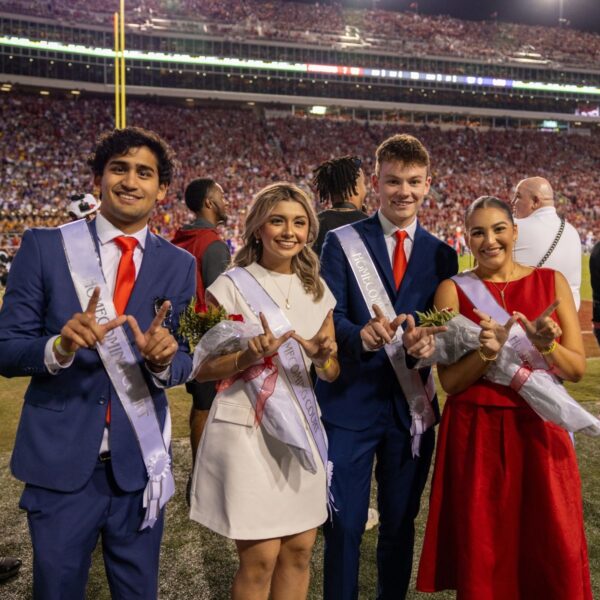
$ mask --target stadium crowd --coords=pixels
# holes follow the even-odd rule
[[[515,184],[524,177],[538,174],[550,180],[558,196],[558,210],[576,227],[587,246],[600,237],[600,174],[596,168],[600,161],[599,135],[570,135],[518,130],[451,129],[330,119],[268,115],[258,108],[189,107],[131,100],[128,107],[128,124],[154,128],[174,146],[181,164],[180,172],[152,222],[155,231],[168,238],[190,218],[181,197],[186,181],[208,175],[223,185],[233,215],[224,233],[234,248],[238,242],[240,223],[253,193],[274,180],[288,180],[309,189],[314,168],[321,162],[336,155],[353,154],[362,157],[367,175],[372,174],[374,149],[381,140],[398,130],[417,134],[432,152],[434,166],[432,189],[419,219],[440,238],[453,243],[460,234],[464,207],[477,196],[490,193],[510,202]],[[112,102],[104,99],[64,99],[11,93],[0,96],[0,250],[11,256],[18,246],[23,229],[36,226],[53,226],[67,220],[66,206],[69,194],[93,191],[93,183],[83,157],[99,132],[112,127]],[[368,196],[370,209],[374,210],[372,195]]]
[[[327,45],[343,42],[357,48],[391,49],[407,55],[449,56],[503,63],[522,52],[554,67],[563,65],[596,68],[600,59],[600,35],[575,30],[568,27],[546,27],[500,22],[494,12],[487,21],[467,21],[444,16],[419,15],[416,11],[393,12],[376,9],[354,9],[335,4],[304,4],[279,0],[142,0],[127,12],[127,21],[151,32],[160,18],[160,28],[224,36],[236,39],[282,39],[294,42]],[[85,0],[11,0],[3,3],[3,12],[23,13],[59,20],[63,23],[112,24],[112,10],[102,5],[93,6]]]

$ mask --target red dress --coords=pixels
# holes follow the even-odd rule
[[[545,422],[512,389],[480,379],[463,392],[448,397],[441,421],[424,544],[418,572],[417,589],[426,592],[456,588],[458,600],[591,600],[592,596],[582,510],[581,485],[574,448],[567,432],[553,424]],[[537,316],[555,299],[554,270],[539,269],[522,279],[509,283],[505,290],[507,311],[519,310],[531,319]],[[473,306],[457,287],[461,313],[477,323]],[[500,304],[500,295],[495,285],[487,283],[488,288]]]

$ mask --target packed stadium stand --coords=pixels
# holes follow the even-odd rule
[[[272,0],[143,0],[129,4],[133,6],[127,13],[127,20],[150,31],[167,29],[262,39],[274,39],[328,45],[338,42],[373,48],[394,48],[406,53],[421,55],[461,57],[503,62],[521,54],[536,55],[538,59],[559,66],[588,66],[596,69],[600,61],[600,36],[561,27],[537,27],[499,22],[492,13],[488,22],[465,21],[445,16],[422,15],[415,12],[396,12],[368,9],[352,9],[336,4],[306,4]],[[50,0],[46,2],[27,0],[13,0],[2,4],[4,12],[40,16],[60,21],[85,24],[105,24],[111,22],[112,11],[109,3],[93,6],[85,0]]]
[[[223,185],[233,210],[226,234],[234,246],[239,236],[238,220],[255,191],[272,180],[293,180],[308,188],[314,166],[332,156],[351,153],[362,157],[368,175],[372,174],[374,149],[383,138],[400,130],[415,133],[429,146],[434,166],[432,191],[420,219],[441,238],[454,243],[465,204],[480,194],[493,194],[510,201],[514,184],[527,175],[547,176],[558,194],[559,210],[577,227],[586,245],[600,236],[600,205],[596,192],[600,187],[600,36],[564,27],[532,27],[496,21],[468,22],[448,17],[271,0],[145,0],[127,3],[126,32],[128,100],[128,124],[155,128],[173,144],[182,164],[182,169],[152,224],[166,238],[188,217],[181,199],[184,183],[193,177],[212,176]],[[112,82],[114,78],[112,17],[118,2],[95,5],[84,0],[11,0],[0,7],[0,251],[12,254],[25,227],[63,223],[67,196],[72,193],[93,191],[85,157],[97,133],[113,126]]]

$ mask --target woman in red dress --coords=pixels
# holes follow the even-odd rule
[[[458,600],[592,600],[582,509],[581,486],[574,448],[567,431],[541,419],[517,393],[508,387],[492,383],[482,378],[507,340],[509,329],[517,318],[532,342],[562,379],[578,381],[585,371],[585,357],[579,323],[570,289],[563,275],[549,269],[535,269],[515,263],[512,258],[517,229],[507,204],[495,198],[481,197],[468,208],[466,218],[467,242],[478,264],[474,271],[502,307],[513,316],[508,323],[498,323],[472,305],[451,279],[443,282],[436,292],[435,307],[450,307],[482,326],[479,349],[469,353],[450,366],[438,365],[439,378],[448,395],[441,421],[426,531],[416,587],[424,593],[456,588]]]

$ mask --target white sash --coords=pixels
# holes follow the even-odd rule
[[[106,334],[103,342],[96,347],[109,377],[136,434],[149,479],[145,489],[143,502],[146,512],[140,529],[153,526],[158,518],[161,509],[174,493],[174,481],[170,466],[171,461],[168,451],[171,435],[171,422],[168,404],[164,429],[161,433],[153,401],[139,365],[123,327],[117,327]],[[86,222],[82,219],[59,227],[70,272],[82,310],[87,306],[95,288],[100,287],[100,295],[95,314],[98,324],[106,323],[116,318],[116,311],[105,281],[94,242]]]
[[[408,404],[412,420],[411,431],[413,438],[412,450],[413,456],[419,456],[420,442],[421,435],[436,422],[431,402],[435,394],[435,386],[431,372],[424,386],[418,370],[410,370],[406,366],[403,342],[403,329],[399,327],[392,342],[384,346],[386,353]],[[370,315],[376,317],[372,307],[375,303],[381,308],[386,318],[391,321],[397,317],[395,310],[366,246],[352,225],[347,225],[333,231],[337,236],[354,275]]]
[[[505,324],[511,317],[506,311],[496,300],[484,283],[471,270],[451,277],[453,281],[457,284],[475,307],[491,316],[498,324]],[[548,365],[544,358],[528,338],[523,328],[515,323],[510,330],[508,339],[506,343],[518,353],[522,360],[535,369],[548,370]]]
[[[289,339],[278,349],[278,358],[305,418],[329,479],[332,467],[328,462],[327,455],[327,438],[318,413],[317,403],[309,373],[306,369],[303,355],[300,345],[293,339]],[[280,337],[293,328],[280,308],[261,285],[245,268],[235,267],[225,273],[233,282],[240,293],[257,317],[262,311],[275,337]]]

